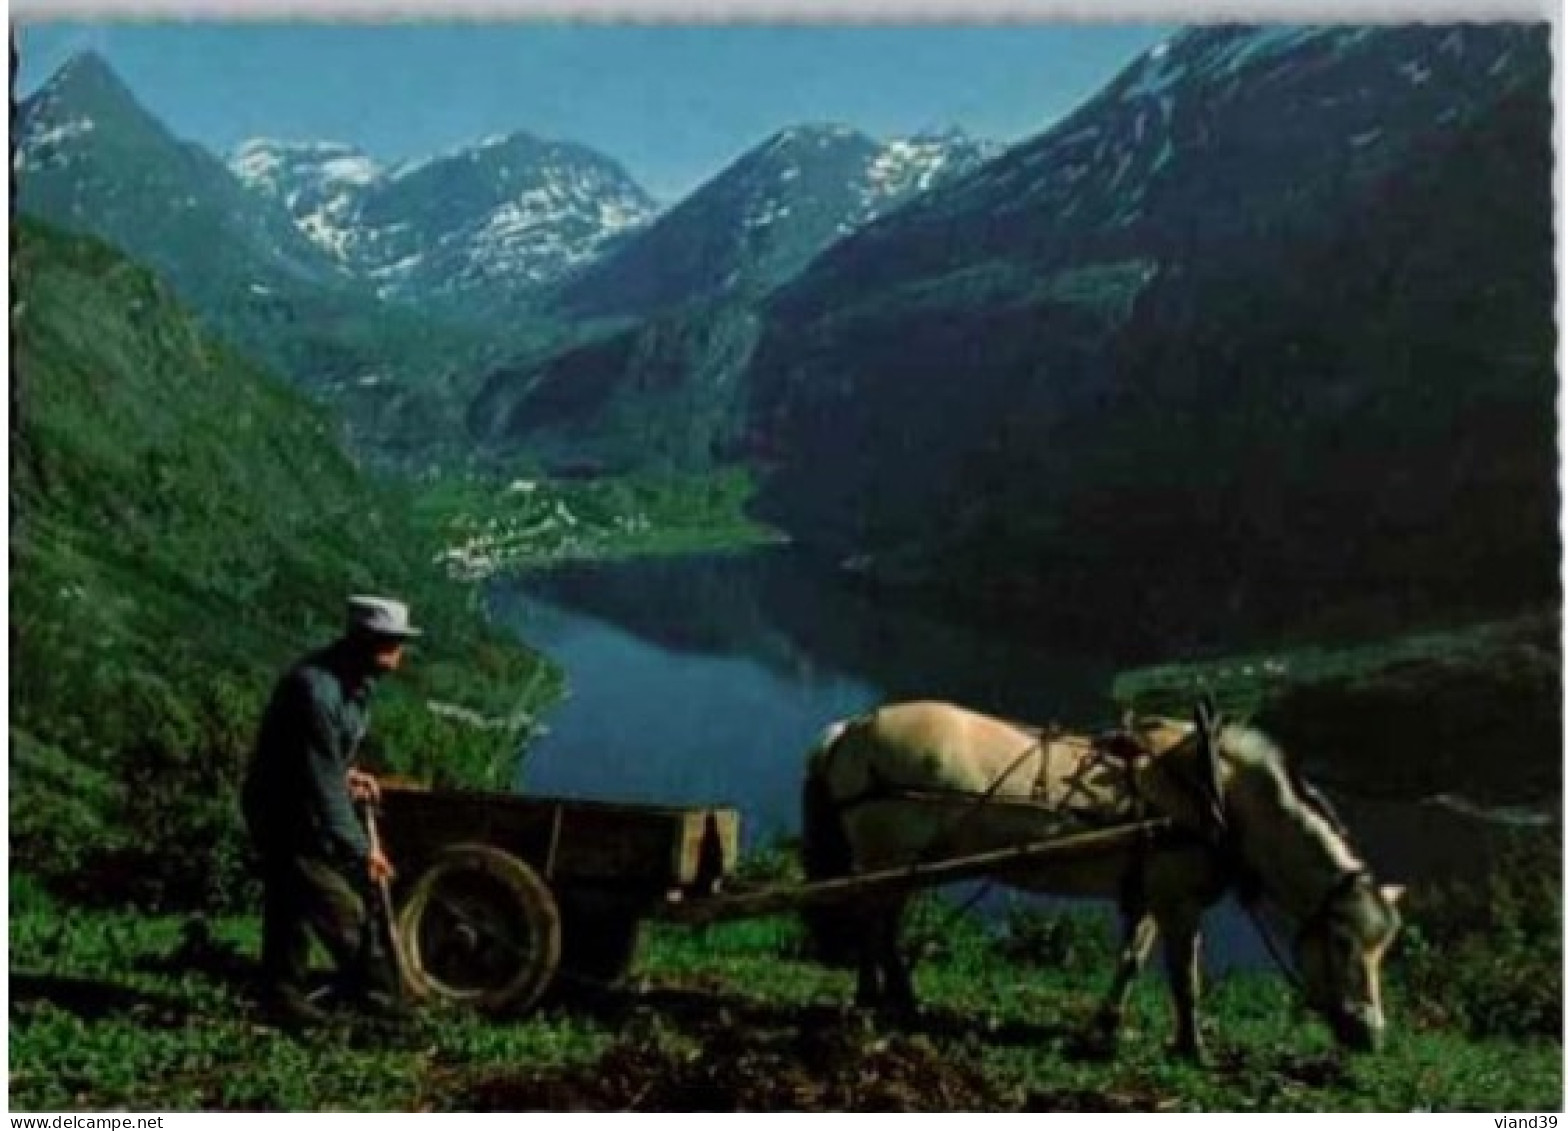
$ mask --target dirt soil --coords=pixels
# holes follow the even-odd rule
[[[633,1025],[595,1063],[562,1068],[497,1073],[450,1083],[441,1106],[471,1111],[862,1112],[1146,1111],[1168,1106],[1161,1097],[1084,1091],[1027,1091],[988,1080],[980,1066],[958,1053],[944,1051],[925,1033],[884,1032],[855,1016],[836,1011],[803,1009],[792,1014],[781,1010],[764,1019],[722,1010],[707,1023],[670,1030],[655,1020],[650,1028]]]

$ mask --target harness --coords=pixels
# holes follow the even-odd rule
[[[1135,906],[1142,902],[1149,854],[1157,847],[1183,841],[1199,843],[1212,853],[1283,977],[1305,998],[1305,983],[1294,963],[1285,957],[1273,931],[1257,911],[1264,894],[1261,877],[1246,863],[1240,851],[1239,837],[1215,782],[1196,780],[1132,739],[1121,745],[1114,734],[1091,739],[1089,744],[1104,762],[1120,762],[1125,774],[1125,790],[1131,804],[1130,818],[1141,826],[1118,889],[1124,906]],[[997,804],[996,794],[1034,752],[1042,754],[1035,790],[1039,794],[1048,772],[1051,740],[1064,734],[1055,728],[1039,729],[1016,724],[1033,738],[981,794],[956,789],[900,787],[878,777],[874,767],[867,767],[871,783],[859,793],[835,803],[839,814],[875,801],[967,798],[969,803],[954,822],[928,844],[920,856],[928,861],[941,845],[988,806]],[[1139,769],[1150,763],[1191,799],[1200,815],[1199,829],[1155,828],[1145,819],[1153,807],[1138,783]],[[1295,928],[1294,941],[1297,946],[1331,914],[1336,904],[1372,876],[1365,866],[1343,871]],[[1321,794],[1291,773],[1291,779],[1305,802],[1340,832],[1345,828]],[[966,913],[995,883],[989,877],[975,894],[953,912],[948,922]],[[1212,736],[1203,731],[1199,741],[1212,745]],[[1067,810],[1081,820],[1092,813]]]
[[[1149,753],[1126,736],[1114,732],[1084,741],[1097,758],[1097,762],[1119,766],[1125,777],[1123,789],[1131,804],[1128,812],[1113,819],[1092,805],[1076,806],[1065,803],[1055,807],[1082,824],[1112,826],[1128,823],[1137,827],[1136,838],[1131,842],[1128,863],[1117,886],[1119,901],[1124,908],[1143,902],[1148,860],[1155,847],[1191,835],[1171,827],[1159,827],[1149,819],[1153,808],[1138,786],[1138,769]],[[968,800],[958,817],[925,845],[916,862],[932,860],[946,843],[988,807],[1014,802],[998,802],[996,795],[1033,753],[1041,754],[1030,801],[1019,804],[1038,805],[1050,778],[1052,749],[1069,735],[1057,726],[1041,728],[1011,720],[1005,721],[1032,738],[980,795],[957,789],[902,787],[879,778],[873,765],[866,768],[871,783],[859,793],[836,803],[839,813],[873,802],[889,800]],[[945,918],[943,930],[965,914],[994,888],[996,877],[989,877]],[[1073,782],[1068,792],[1082,786]]]

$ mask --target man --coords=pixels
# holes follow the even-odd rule
[[[260,856],[263,887],[262,995],[266,1004],[287,1023],[309,1023],[322,1015],[305,997],[310,933],[313,929],[332,957],[346,999],[373,1008],[385,999],[378,996],[365,891],[394,875],[390,860],[372,847],[353,809],[353,800],[378,797],[377,781],[353,765],[356,751],[367,730],[369,700],[376,678],[401,666],[405,642],[421,632],[410,625],[408,606],[396,600],[356,595],[348,600],[346,633],[334,643],[300,660],[279,680],[265,711],[241,795],[246,825]]]

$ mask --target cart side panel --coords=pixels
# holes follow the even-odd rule
[[[553,823],[551,806],[516,807],[489,803],[489,795],[450,791],[386,790],[382,802],[385,838],[399,872],[409,876],[422,869],[441,849],[460,844],[488,844],[501,848],[541,871],[549,851]]]
[[[738,814],[731,810],[641,808],[567,804],[562,807],[562,825],[555,858],[556,874],[574,879],[632,881],[658,887],[687,887],[705,878],[716,879],[734,869],[738,852]]]
[[[739,855],[739,814],[733,809],[679,808],[467,791],[425,791],[388,788],[383,799],[387,840],[399,867],[416,866],[446,846],[458,843],[488,843],[507,850],[553,881],[609,883],[659,890],[714,882],[733,870]]]

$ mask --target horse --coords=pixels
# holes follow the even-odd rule
[[[1398,888],[1379,886],[1324,799],[1295,773],[1282,750],[1260,730],[1224,721],[1210,704],[1200,704],[1193,720],[1149,719],[1094,737],[1033,728],[936,701],[891,704],[828,727],[808,756],[803,796],[803,862],[808,879],[820,879],[1004,848],[1091,829],[1166,817],[1165,828],[1091,856],[1011,866],[995,880],[1025,890],[1118,900],[1125,932],[1114,976],[1096,1019],[1099,1035],[1113,1047],[1130,989],[1160,935],[1175,1014],[1175,1052],[1199,1061],[1203,1052],[1198,1023],[1200,922],[1203,910],[1234,889],[1248,905],[1262,896],[1294,925],[1295,978],[1307,1005],[1325,1020],[1342,1047],[1370,1052],[1381,1047],[1386,1029],[1380,982],[1381,964],[1401,925]],[[808,927],[821,938],[852,936],[858,945],[857,1004],[914,1010],[913,978],[897,943],[906,894],[821,908],[808,915]]]

